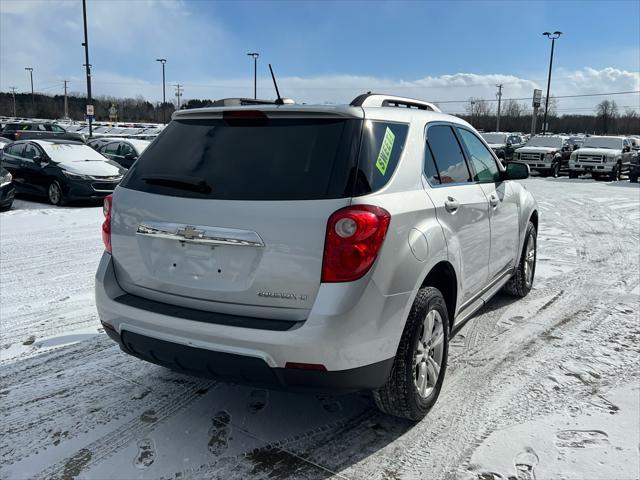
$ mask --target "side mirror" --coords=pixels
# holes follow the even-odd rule
[[[134,161],[137,160],[137,156],[136,155],[132,153],[129,153],[124,156],[124,157],[126,160],[130,160]]]
[[[624,148],[623,146],[623,152],[625,153],[630,151],[630,147],[629,146],[625,146]]]
[[[504,180],[519,180],[528,178],[530,175],[530,169],[528,165],[524,163],[520,162],[509,162],[506,167],[506,171],[504,174]]]
[[[512,142],[508,141],[506,144],[506,145],[508,148],[512,147]]]
[[[36,163],[43,163],[44,161],[44,159],[39,155],[35,155],[32,160]]]
[[[575,144],[574,143],[573,148],[574,151],[579,149],[581,147],[577,144]]]

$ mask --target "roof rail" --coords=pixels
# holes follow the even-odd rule
[[[437,112],[442,112],[439,108],[432,103],[410,98],[381,94],[368,93],[357,96],[350,104],[351,106],[372,107],[393,107],[416,108],[422,110],[427,110]]]

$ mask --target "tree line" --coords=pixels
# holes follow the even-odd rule
[[[591,114],[558,114],[557,101],[554,97],[549,96],[549,109],[547,117],[548,131],[558,133],[620,134],[640,134],[640,116],[636,110],[628,107],[621,111],[614,100],[603,100],[596,106]],[[501,105],[500,120],[500,131],[531,133],[533,114],[533,109],[527,105],[513,100],[507,100]],[[457,115],[466,120],[478,129],[486,131],[495,131],[497,127],[497,106],[483,99],[470,98],[465,107],[465,113]],[[545,99],[543,97],[536,120],[536,132],[541,132],[543,120]]]
[[[549,96],[548,131],[559,133],[624,134],[640,134],[640,117],[635,109],[626,108],[621,111],[614,100],[604,100],[598,104],[590,114],[558,114],[557,101],[554,97]],[[115,106],[117,113],[117,120],[124,122],[148,122],[159,123],[163,122],[163,113],[168,122],[175,108],[174,103],[150,102],[141,97],[127,98],[108,96],[99,96],[94,99],[95,121],[109,121],[110,107]],[[36,93],[33,98],[30,93],[16,93],[15,98],[15,109],[17,117],[60,119],[64,117],[64,95],[47,95]],[[465,113],[457,115],[469,122],[478,129],[486,131],[494,131],[497,126],[497,105],[484,99],[471,98],[465,103]],[[501,105],[500,130],[530,133],[533,113],[532,108],[525,104],[512,100],[507,100]],[[67,98],[69,119],[85,120],[86,96],[72,92]],[[13,116],[14,98],[11,93],[0,92],[0,116]],[[185,102],[180,108],[185,109],[211,106],[214,101],[206,99],[192,99]],[[544,107],[544,98],[538,113],[536,132],[541,132]]]

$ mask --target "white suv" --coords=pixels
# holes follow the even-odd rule
[[[96,274],[96,304],[106,331],[128,354],[187,373],[305,391],[372,390],[381,410],[414,420],[423,417],[436,400],[444,378],[449,337],[501,288],[522,297],[531,289],[535,270],[538,215],[535,199],[515,180],[528,177],[528,166],[515,162],[504,167],[469,123],[442,113],[428,102],[366,93],[344,107],[277,104],[196,109],[176,112],[171,123],[138,159],[106,204],[103,237],[106,249]]]

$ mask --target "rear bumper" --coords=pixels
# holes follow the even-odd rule
[[[174,343],[125,331],[120,335],[105,324],[105,330],[109,337],[119,344],[121,350],[140,359],[169,368],[182,373],[204,377],[240,382],[246,384],[278,389],[317,393],[326,392],[347,392],[378,387],[384,383],[388,377],[393,361],[389,359],[375,364],[357,368],[337,371],[318,371],[287,368],[272,368],[264,360],[254,357],[218,352]]]
[[[110,254],[104,253],[96,276],[96,303],[99,315],[108,334],[119,343],[124,351],[140,358],[178,370],[203,376],[232,379],[242,383],[260,384],[297,390],[347,390],[374,389],[380,387],[388,377],[414,292],[383,296],[373,281],[367,280],[357,299],[341,299],[336,290],[345,287],[340,284],[322,285],[310,315],[304,322],[298,322],[284,330],[239,323],[233,324],[233,317],[222,322],[206,320],[178,312],[170,305],[156,303],[156,308],[151,309],[130,300],[123,301],[123,297],[132,297],[121,289],[115,276]],[[326,371],[285,368],[287,362],[323,365]],[[252,319],[260,323],[264,319]]]

